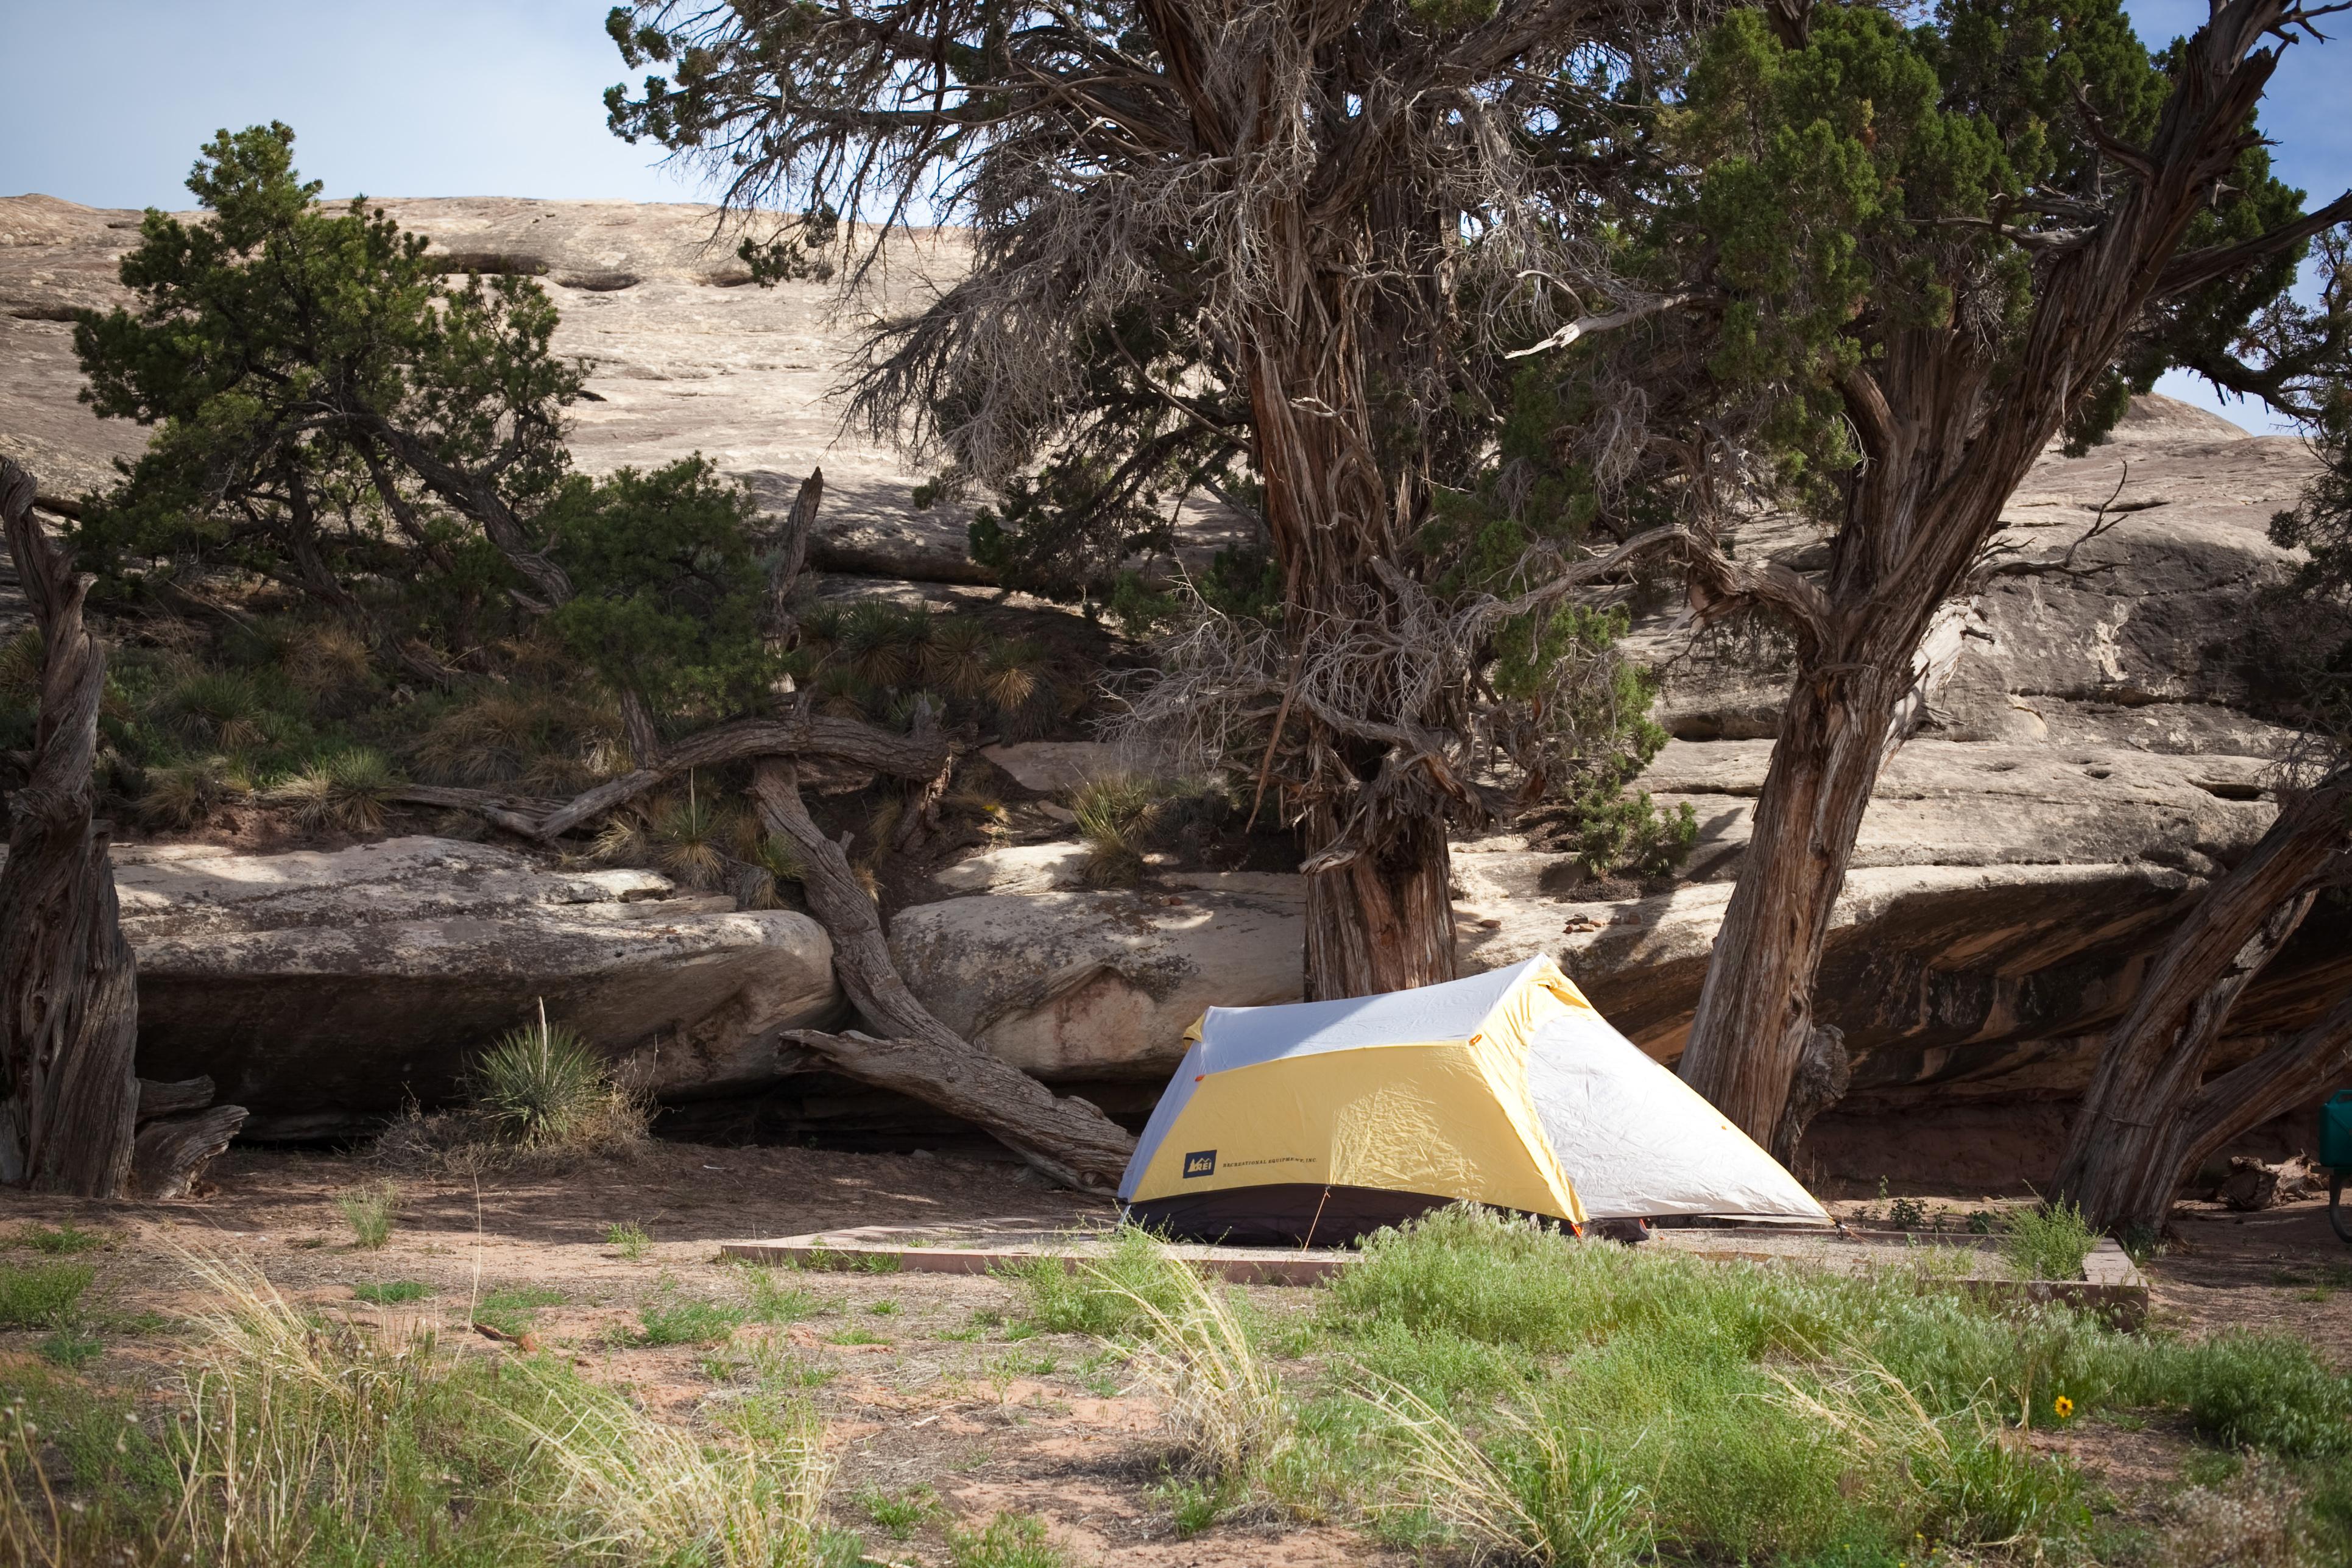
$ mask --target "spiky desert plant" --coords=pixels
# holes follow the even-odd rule
[[[352,626],[341,622],[326,622],[299,626],[288,634],[279,648],[278,661],[289,683],[314,702],[366,684],[373,674],[372,655],[366,639]]]
[[[496,1134],[516,1143],[539,1144],[560,1142],[571,1137],[613,1092],[604,1059],[575,1030],[549,1023],[542,1005],[536,1023],[509,1031],[478,1058],[467,1074],[470,1103]]]
[[[692,887],[707,889],[718,886],[727,871],[730,842],[738,837],[738,825],[719,805],[701,795],[689,781],[689,792],[684,799],[672,798],[651,813],[650,842],[656,864],[666,873]]]
[[[905,685],[920,668],[923,646],[929,637],[929,616],[919,608],[909,611],[879,603],[858,605],[845,620],[840,641],[832,659],[856,674],[866,686],[887,689]]]
[[[1131,886],[1141,875],[1146,849],[1170,792],[1160,781],[1137,774],[1115,774],[1089,781],[1072,794],[1070,805],[1087,854],[1082,876],[1091,887]]]
[[[198,668],[179,679],[164,692],[156,706],[156,715],[169,730],[187,742],[235,752],[251,749],[266,740],[267,707],[250,679],[237,671]]]
[[[866,717],[876,694],[871,684],[852,668],[828,664],[817,671],[811,683],[816,708],[828,717],[860,718]]]
[[[151,826],[184,829],[203,824],[218,809],[250,797],[253,786],[244,770],[227,756],[215,755],[146,769],[137,804],[142,819]]]
[[[953,616],[943,618],[934,627],[925,649],[924,667],[926,680],[954,697],[971,700],[981,695],[990,659],[999,641],[980,620]]]
[[[782,888],[785,883],[801,883],[805,874],[805,865],[794,842],[782,835],[768,835],[760,838],[744,857],[749,874],[740,898],[745,909],[764,910],[782,907]]]
[[[331,828],[352,833],[372,833],[382,828],[400,780],[380,752],[361,746],[331,753],[292,778],[267,791],[263,798],[271,805],[289,807],[300,826],[313,830]]]

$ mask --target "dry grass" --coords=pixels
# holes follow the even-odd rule
[[[1192,1463],[1206,1474],[1227,1483],[1245,1486],[1261,1477],[1292,1443],[1292,1420],[1280,1377],[1256,1345],[1231,1292],[1181,1263],[1164,1257],[1158,1260],[1164,1278],[1145,1289],[1107,1274],[1098,1277],[1130,1302],[1145,1340],[1132,1358],[1133,1369],[1162,1402],[1166,1425]]]

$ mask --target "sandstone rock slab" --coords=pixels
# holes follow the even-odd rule
[[[942,1021],[1003,1058],[1051,1081],[1162,1079],[1182,1058],[1184,1032],[1208,1005],[1248,1005],[1297,1000],[1301,984],[1302,901],[1295,889],[1257,877],[1233,885],[1203,874],[1184,889],[975,895],[908,908],[890,921],[890,949],[910,987]]]
[[[414,1099],[429,1105],[455,1094],[470,1055],[546,1005],[550,1020],[576,1028],[630,1079],[665,1100],[731,1093],[773,1081],[781,1031],[831,1023],[842,1011],[828,937],[814,921],[791,911],[733,913],[731,900],[683,896],[666,879],[646,872],[551,870],[512,850],[415,837],[330,852],[250,856],[194,847],[123,847],[116,857],[124,928],[140,966],[140,1071],[152,1079],[214,1078],[224,1097],[253,1109],[247,1136],[320,1136],[364,1131]]]

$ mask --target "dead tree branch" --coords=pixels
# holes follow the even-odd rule
[[[1029,1075],[966,1041],[932,1015],[904,984],[890,955],[878,912],[840,847],[816,826],[800,800],[794,770],[788,760],[766,757],[755,768],[753,793],[765,829],[789,837],[802,854],[805,896],[833,939],[835,967],[860,1015],[889,1037],[796,1030],[786,1037],[819,1053],[845,1075],[893,1089],[980,1125],[1043,1173],[1075,1188],[1115,1186],[1133,1149],[1133,1139],[1086,1100],[1056,1095]]]

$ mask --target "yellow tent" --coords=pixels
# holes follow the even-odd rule
[[[1591,1215],[1740,1214],[1823,1220],[1823,1211],[1785,1171],[1673,1075],[1618,1035],[1548,957],[1459,981],[1378,996],[1267,1007],[1210,1009],[1192,1029],[1187,1055],[1142,1134],[1119,1189],[1133,1219],[1182,1236],[1238,1241],[1339,1242],[1453,1201],[1471,1201],[1580,1226],[1589,1215],[1584,1194],[1601,1193],[1607,1203]]]

